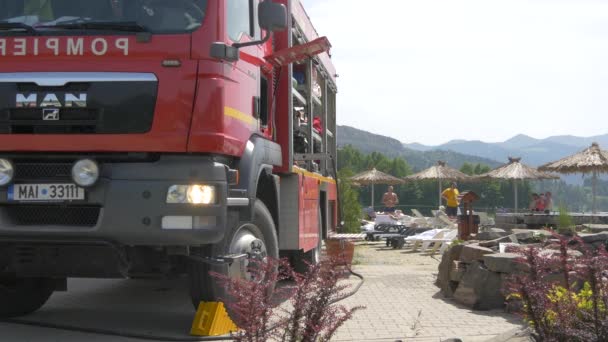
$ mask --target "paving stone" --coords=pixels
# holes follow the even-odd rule
[[[520,318],[500,310],[486,311],[473,311],[456,303],[452,300],[446,300],[432,284],[435,280],[440,260],[420,253],[405,253],[401,250],[384,249],[380,252],[377,247],[363,247],[357,246],[356,255],[368,258],[365,263],[354,265],[354,270],[365,276],[365,282],[358,292],[340,303],[348,307],[363,305],[367,309],[356,312],[352,320],[347,321],[337,332],[331,341],[414,341],[418,342],[427,341],[435,342],[452,338],[459,338],[466,342],[484,341],[498,335],[522,326]],[[356,280],[351,277],[348,283],[357,284]],[[417,321],[417,331],[411,328]],[[423,313],[418,319],[419,310]],[[455,257],[459,250],[454,250]]]
[[[482,260],[484,255],[494,253],[491,249],[479,246],[480,245],[468,245],[464,246],[460,255],[460,262],[470,263],[474,261]]]

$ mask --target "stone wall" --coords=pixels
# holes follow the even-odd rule
[[[558,253],[556,244],[551,239],[551,234],[545,231],[514,230],[511,234],[499,229],[492,229],[491,231],[480,233],[476,236],[476,240],[452,246],[444,252],[439,268],[436,283],[444,296],[473,309],[480,310],[500,309],[505,307],[505,298],[502,289],[508,275],[517,272],[527,272],[525,265],[517,261],[520,255],[511,253],[499,253],[499,247],[501,243],[524,245],[538,244],[547,249],[547,255]],[[583,241],[595,247],[603,247],[608,239],[608,233],[601,233],[582,236]],[[573,251],[573,257],[577,256],[578,251]],[[560,275],[556,275],[556,281],[558,281]]]

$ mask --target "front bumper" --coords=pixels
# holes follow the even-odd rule
[[[86,190],[86,200],[80,201],[57,203],[9,203],[6,188],[0,188],[0,236],[5,240],[13,238],[17,241],[21,238],[76,239],[93,239],[103,241],[108,241],[127,246],[196,246],[220,241],[224,235],[227,211],[227,181],[226,166],[205,157],[175,156],[165,156],[154,162],[101,162],[102,171],[100,181],[93,187]],[[168,187],[177,184],[204,184],[216,186],[216,203],[212,205],[198,206],[186,204],[165,204]],[[163,229],[162,222],[164,216],[186,216],[212,218],[213,225],[206,225],[199,229]],[[39,182],[44,183],[50,182],[43,178]],[[34,183],[38,180],[28,180],[27,183]]]

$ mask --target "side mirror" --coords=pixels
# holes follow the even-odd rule
[[[239,49],[236,47],[228,45],[222,42],[216,42],[211,44],[210,52],[210,56],[213,58],[230,62],[234,62],[239,60]]]
[[[287,28],[287,12],[286,8],[283,4],[275,3],[270,0],[265,0],[260,2],[258,6],[258,21],[261,28],[270,32],[283,30]]]

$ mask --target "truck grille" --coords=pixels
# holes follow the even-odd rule
[[[42,110],[38,108],[20,108],[7,110],[7,119],[0,121],[0,133],[7,134],[87,134],[98,133],[100,125],[98,111],[93,109],[79,108],[61,108],[60,113],[60,120],[43,120]]]
[[[15,225],[20,226],[64,226],[87,227],[93,227],[97,224],[100,215],[101,207],[97,206],[55,205],[11,205],[9,206],[0,207],[10,222]]]
[[[38,181],[42,180],[47,181],[67,181],[71,179],[71,172],[72,164],[68,163],[48,163],[26,162],[15,162],[15,180],[20,181],[27,181],[34,180]]]

